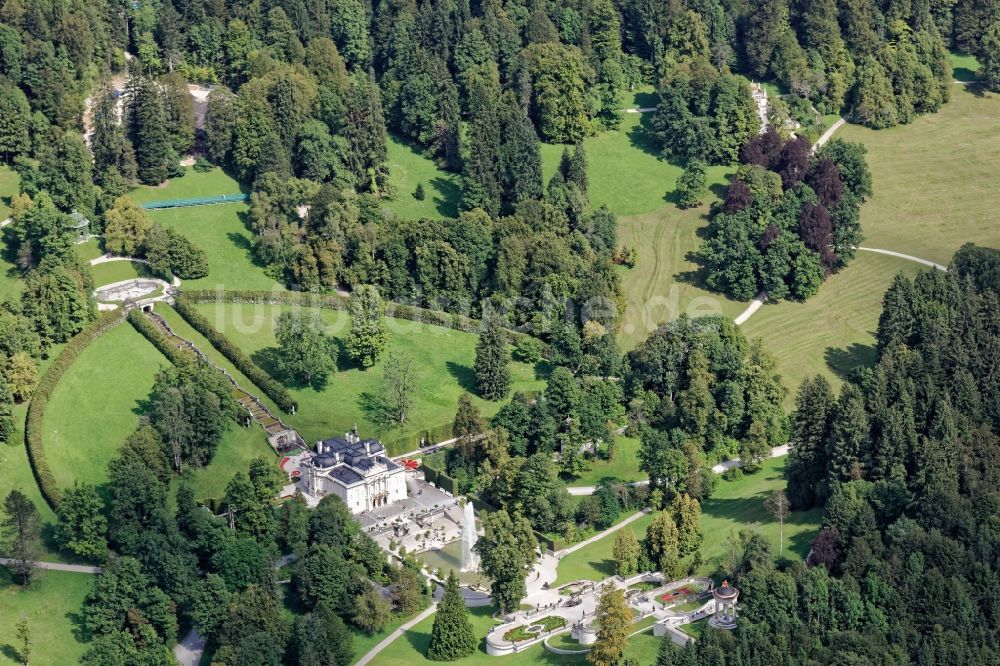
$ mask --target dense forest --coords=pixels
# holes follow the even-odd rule
[[[800,386],[791,420],[791,455],[787,469],[788,497],[795,508],[823,506],[826,526],[813,542],[808,563],[775,565],[768,544],[747,532],[729,567],[747,602],[740,625],[734,633],[711,632],[683,654],[663,651],[657,665],[708,663],[746,666],[761,664],[994,664],[998,613],[997,570],[1000,565],[996,463],[1000,452],[997,374],[999,251],[967,245],[953,258],[950,272],[928,271],[911,280],[899,276],[888,291],[877,332],[879,359],[874,368],[863,370],[836,395],[823,377],[808,380]]]

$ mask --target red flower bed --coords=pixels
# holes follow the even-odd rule
[[[685,586],[663,594],[658,597],[658,600],[664,603],[671,603],[680,600],[697,593],[698,591],[687,586]]]

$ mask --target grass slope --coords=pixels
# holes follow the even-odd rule
[[[90,272],[93,278],[95,288],[121,281],[138,278],[149,275],[149,271],[143,263],[129,261],[113,261],[90,266]]]
[[[958,81],[973,81],[977,79],[980,65],[976,57],[971,55],[965,55],[953,52],[949,54],[950,56],[954,79]]]
[[[401,218],[410,219],[457,217],[461,200],[461,179],[459,175],[440,169],[433,160],[427,157],[418,146],[401,137],[390,134],[388,140],[388,154],[390,182],[394,190],[393,198],[382,203],[384,207]],[[425,196],[422,201],[416,199],[413,194],[418,183],[423,185]]]
[[[15,624],[22,615],[27,618],[32,637],[31,666],[60,666],[77,663],[87,648],[81,640],[82,630],[80,614],[84,599],[90,590],[94,577],[90,575],[64,572],[48,571],[29,587],[24,588],[14,583],[5,567],[0,567],[0,665],[23,663],[18,657]]]
[[[100,483],[106,479],[106,468],[127,436],[134,430],[157,371],[168,364],[167,360],[144,338],[128,324],[124,323],[95,340],[73,363],[54,390],[45,414],[43,436],[47,459],[58,484],[64,488],[75,482]]]
[[[803,379],[819,374],[825,375],[836,388],[855,367],[873,365],[875,360],[874,335],[882,308],[882,299],[895,274],[901,272],[911,277],[924,267],[914,262],[874,253],[858,252],[853,262],[845,269],[829,278],[817,294],[804,303],[788,301],[765,305],[741,327],[747,338],[760,337],[777,360],[777,368],[787,389],[785,404],[789,408],[793,406],[795,392]]]
[[[403,437],[413,437],[428,429],[453,421],[459,394],[475,389],[472,368],[477,337],[472,334],[406,321],[387,319],[390,340],[387,352],[402,352],[410,355],[415,363],[416,380],[409,422],[401,428],[383,429],[373,423],[372,402],[382,383],[382,362],[367,371],[351,366],[341,358],[340,371],[330,376],[327,386],[318,392],[312,388],[294,387],[292,392],[299,404],[299,412],[284,419],[298,429],[308,442],[339,434],[356,425],[364,433],[382,438],[392,452],[403,452],[407,445],[394,443]],[[253,357],[267,371],[277,374],[273,361],[276,344],[273,334],[275,320],[283,307],[227,304],[203,304],[198,307],[231,341]],[[530,365],[511,362],[512,390],[540,390],[544,385]],[[349,328],[349,316],[343,311],[319,310],[319,315],[327,326],[327,331],[341,346]],[[487,417],[495,413],[500,405],[477,398],[473,400]]]
[[[639,470],[638,452],[640,441],[636,438],[616,436],[615,440],[616,448],[615,458],[611,461],[600,458],[590,461],[590,468],[579,477],[567,481],[567,485],[574,486],[596,486],[602,478],[615,478],[625,481],[633,481],[647,478],[645,474]]]
[[[135,201],[141,203],[174,199],[185,199],[248,192],[248,188],[219,168],[214,168],[206,172],[199,172],[187,166],[182,177],[171,179],[160,185],[154,186],[141,185],[133,189],[130,194]]]
[[[248,208],[246,204],[232,203],[198,207],[165,209],[149,211],[150,217],[167,228],[173,229],[182,234],[198,247],[206,252],[210,273],[202,279],[185,281],[183,285],[193,289],[269,290],[273,288],[281,288],[274,279],[265,274],[264,269],[254,262],[252,255],[253,237],[243,220]]]
[[[773,491],[785,488],[784,469],[787,457],[768,460],[761,470],[736,481],[725,481],[720,479],[712,497],[702,503],[702,532],[703,536],[701,573],[708,574],[715,571],[725,551],[726,542],[731,532],[743,529],[752,529],[761,533],[771,542],[777,556],[779,543],[779,526],[764,507],[764,501]],[[612,555],[614,537],[613,533],[562,558],[559,563],[556,585],[583,579],[600,581],[614,574],[614,561]],[[819,509],[807,512],[795,512],[786,520],[784,529],[785,545],[784,556],[792,559],[803,559],[808,551],[810,543],[820,525],[821,513]],[[621,529],[631,529],[640,540],[644,538],[646,529],[653,519],[653,514],[648,514]]]
[[[779,548],[779,526],[777,522],[764,506],[764,501],[776,490],[785,488],[784,470],[787,457],[769,459],[758,472],[735,481],[720,480],[711,497],[702,503],[702,532],[704,537],[701,550],[703,561],[702,572],[708,574],[715,570],[725,551],[726,542],[731,532],[743,529],[751,529],[764,535],[770,542],[776,556]],[[786,519],[784,527],[784,557],[794,560],[801,560],[807,555],[810,543],[821,526],[821,508],[809,511],[794,512]]]
[[[638,249],[638,261],[634,268],[623,270],[621,276],[622,288],[626,298],[626,308],[619,330],[619,342],[625,350],[635,347],[661,324],[674,319],[685,313],[691,316],[722,314],[732,318],[743,310],[747,305],[705,289],[698,265],[689,257],[701,244],[700,232],[708,222],[707,204],[700,209],[681,210],[670,204],[650,213],[619,219],[619,243]]]
[[[874,195],[862,208],[861,217],[865,246],[893,250],[947,264],[954,252],[966,241],[995,246],[1000,243],[996,212],[1000,207],[1000,192],[991,179],[1000,168],[1000,96],[980,91],[979,87],[955,85],[952,90],[952,100],[937,113],[919,117],[910,125],[876,131],[853,125],[843,128],[838,137],[864,143],[868,150],[867,159],[872,172]]]

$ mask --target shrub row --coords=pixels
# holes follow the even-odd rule
[[[424,463],[422,466],[425,474],[425,480],[454,495],[459,494],[458,481],[443,471],[441,471]]]
[[[138,308],[129,311],[128,320],[136,330],[148,340],[175,366],[187,365],[197,360],[195,352],[175,345],[147,318],[143,314]]]
[[[387,439],[383,442],[390,454],[394,456],[399,454],[418,449],[421,445],[421,440],[435,444],[453,438],[453,423],[447,422],[430,428],[421,432],[402,436],[392,439]]]
[[[52,393],[64,373],[87,346],[101,335],[115,327],[124,320],[121,310],[103,313],[85,329],[70,340],[42,376],[33,394],[27,411],[25,431],[25,442],[32,468],[44,498],[53,509],[57,508],[61,495],[46,459],[42,439],[44,413]]]
[[[566,540],[560,537],[552,537],[541,532],[535,531],[535,536],[543,550],[547,549],[553,553],[565,549],[567,546]]]
[[[350,297],[339,294],[319,294],[311,292],[231,290],[184,290],[184,298],[193,303],[221,303],[280,305],[291,305],[324,309],[345,310],[349,309]],[[481,321],[462,315],[391,302],[385,302],[385,315],[389,317],[433,325],[471,333],[479,333],[481,329]],[[507,330],[512,341],[522,338],[531,338],[528,334]]]
[[[196,330],[200,333],[241,372],[275,402],[279,408],[288,413],[294,413],[297,407],[296,402],[286,388],[268,374],[255,363],[241,350],[233,344],[221,333],[213,327],[209,320],[191,306],[195,301],[186,294],[177,299],[174,305],[175,310]]]

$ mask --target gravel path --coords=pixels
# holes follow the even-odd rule
[[[882,254],[891,256],[915,262],[935,268],[942,271],[947,272],[947,267],[932,261],[920,258],[914,256],[885,249],[862,247],[855,248],[858,250]]]
[[[39,569],[88,574],[94,575],[102,573],[101,567],[84,565],[79,565],[45,562],[35,562],[34,566]],[[10,565],[14,561],[9,558],[0,557],[0,565]]]

